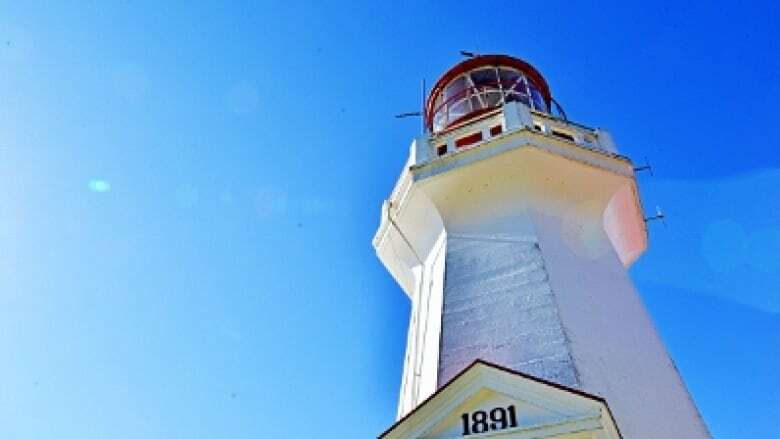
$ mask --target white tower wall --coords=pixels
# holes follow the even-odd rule
[[[610,251],[585,257],[565,241],[566,225],[556,218],[540,217],[536,223],[559,313],[564,324],[581,389],[598,394],[608,401],[625,438],[710,438],[709,434],[626,271],[616,254]],[[606,245],[607,237],[601,233],[598,239]]]
[[[435,157],[433,146],[416,139],[413,149],[426,154],[413,154],[385,209],[374,243],[380,258],[412,300],[412,312],[398,416],[402,417],[477,358],[605,397],[625,438],[706,439],[708,433],[625,270],[646,247],[646,234],[630,161],[615,155],[614,145],[605,133],[604,138],[610,148],[594,148],[553,137],[547,121],[534,118],[524,109],[510,104],[483,125],[494,125],[497,120],[509,131],[469,148]],[[451,146],[452,140],[437,139]]]

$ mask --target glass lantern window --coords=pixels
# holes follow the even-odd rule
[[[450,81],[439,96],[435,99],[431,121],[434,132],[438,132],[478,111],[496,108],[507,102],[520,102],[538,111],[548,112],[545,101],[537,86],[521,72],[512,68],[491,66],[483,67],[464,73]]]

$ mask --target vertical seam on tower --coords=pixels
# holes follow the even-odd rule
[[[415,396],[415,406],[419,398],[419,392],[421,372],[422,365],[424,364],[425,348],[425,344],[426,342],[429,318],[426,317],[422,335],[422,349],[420,350],[419,361],[419,369],[414,372],[417,378],[415,382],[416,384],[414,398]],[[426,309],[427,315],[430,316],[430,304],[432,293],[432,289],[434,278],[433,270],[437,260],[441,252],[441,245],[436,254],[432,260],[432,264],[428,273],[429,280],[427,292]],[[423,265],[423,280],[425,277],[425,265]]]
[[[444,235],[445,233],[444,240],[442,247],[445,248],[442,275],[442,289],[441,310],[439,314],[440,323],[439,324],[439,343],[436,362],[436,389],[438,390],[440,386],[441,368],[443,345],[444,323],[445,301],[446,280],[447,270],[447,253],[446,249],[449,237],[445,228]]]
[[[573,357],[571,340],[569,337],[568,331],[563,321],[560,316],[560,309],[558,305],[557,296],[555,289],[552,284],[546,264],[544,252],[542,252],[541,245],[538,239],[537,239],[534,245],[539,251],[543,266],[545,278],[550,289],[550,293],[555,303],[555,314],[558,319],[565,342],[566,350],[566,355],[568,358],[574,375],[575,385],[580,388],[582,387],[579,371]],[[536,228],[534,223],[532,221],[532,227]]]

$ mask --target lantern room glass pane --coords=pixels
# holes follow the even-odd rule
[[[528,95],[529,94],[525,79],[526,78],[522,77],[517,79],[519,80],[518,81],[512,85],[510,91],[524,95]]]
[[[489,107],[495,107],[499,106],[502,102],[502,95],[500,91],[496,89],[487,92],[483,94],[484,99],[485,99]]]
[[[499,85],[496,67],[491,67],[474,71],[470,74],[475,87],[478,92],[478,96],[472,99],[472,106],[476,109],[493,108],[498,106],[502,102],[502,98]]]
[[[541,94],[538,89],[531,85],[531,96],[533,104],[534,109],[539,110],[537,111],[547,112],[547,108],[543,98]]]
[[[507,90],[513,86],[520,77],[522,75],[517,71],[504,68],[500,68],[499,71],[499,78],[503,89]]]
[[[481,90],[485,88],[497,88],[498,84],[495,68],[488,68],[475,71],[471,73],[471,77],[477,89]]]
[[[440,110],[434,114],[433,121],[433,129],[434,131],[438,131],[443,130],[446,124],[445,117],[444,119],[445,114],[443,110]]]
[[[452,100],[456,100],[462,97],[469,86],[468,82],[465,76],[460,76],[447,86],[444,91],[444,100],[450,102]]]
[[[473,110],[479,110],[484,108],[486,107],[482,104],[484,98],[480,97],[482,96],[477,94],[472,94],[470,101],[471,101],[471,105]]]
[[[528,106],[530,106],[530,100],[528,95],[513,92],[506,95],[506,102],[520,102]]]
[[[448,123],[451,123],[473,111],[469,99],[464,99],[454,103],[449,107],[448,116]]]
[[[443,102],[443,98],[440,94],[436,99],[434,103],[433,108],[434,112],[437,113],[441,111]]]

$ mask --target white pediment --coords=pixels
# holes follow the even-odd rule
[[[576,439],[620,439],[619,434],[605,402],[597,397],[550,383],[487,363],[479,361],[468,368],[380,437],[386,439],[500,438],[504,439],[535,438]]]

